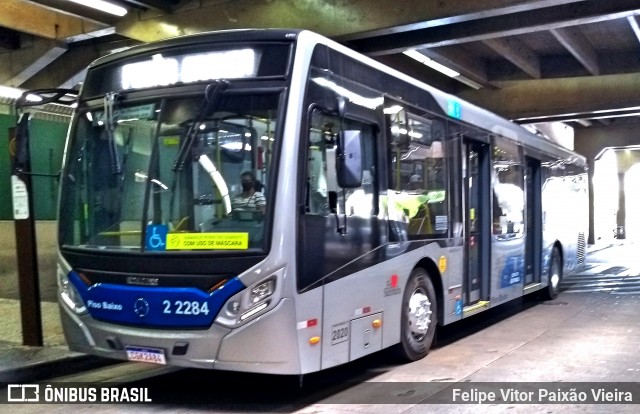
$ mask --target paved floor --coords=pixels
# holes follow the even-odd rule
[[[30,414],[42,412],[66,414],[69,409],[90,413],[145,412],[218,413],[241,412],[294,412],[298,414],[381,414],[385,413],[410,414],[439,412],[576,413],[637,413],[640,400],[640,343],[637,339],[640,323],[637,317],[640,307],[640,295],[621,295],[602,291],[574,292],[566,290],[555,301],[516,300],[441,330],[438,344],[425,359],[402,365],[378,354],[329,370],[305,376],[305,389],[299,390],[279,377],[189,369],[160,374],[156,377],[133,381],[129,386],[150,389],[153,402],[142,405],[11,405],[12,412]],[[587,393],[589,399],[592,391],[617,389],[632,392],[635,405],[611,404],[545,404],[496,401],[481,405],[452,403],[455,388],[465,391],[479,390],[499,394],[505,390],[533,391],[539,396],[539,390]],[[85,373],[82,382],[116,381],[119,376],[101,371]]]
[[[55,221],[36,221],[37,250],[38,254],[38,270],[41,299],[46,302],[56,302],[56,267],[57,253],[56,239],[57,225]],[[17,271],[15,231],[13,221],[0,221],[0,298],[11,299],[19,299]]]
[[[637,339],[640,328],[640,266],[635,244],[591,246],[587,267],[577,275],[566,278],[562,286],[563,292],[557,300],[543,303],[494,322],[489,318],[473,319],[484,325],[475,332],[473,326],[460,342],[454,333],[444,338],[449,343],[441,344],[424,360],[376,375],[376,382],[429,383],[445,381],[494,381],[498,378],[505,383],[523,381],[640,382],[640,343]],[[69,362],[87,363],[89,357],[69,352],[66,348],[60,326],[57,304],[45,299],[42,304],[44,347],[26,347],[21,344],[20,313],[18,300],[12,297],[12,289],[6,287],[0,295],[0,382],[27,381],[37,379],[44,371],[61,370],[70,366]],[[373,398],[381,391],[366,385],[361,398]],[[327,403],[339,404],[342,398],[351,399],[352,395],[337,393]],[[13,277],[6,269],[0,272],[0,284],[11,285],[7,280]],[[49,263],[56,254],[49,248],[42,249],[48,257],[39,261]],[[47,296],[51,293],[51,275],[45,275]],[[325,406],[312,412],[331,412],[330,405]],[[392,397],[397,399],[402,393],[397,391]],[[412,395],[421,390],[412,390]]]
[[[55,278],[56,260],[56,221],[37,221],[36,226],[36,235],[38,242],[38,260],[41,302],[42,334],[44,343],[44,347],[33,347],[23,346],[22,329],[19,297],[14,228],[12,221],[0,221],[0,259],[0,382],[12,381],[36,377],[45,366],[62,365],[75,360],[85,360],[84,356],[68,351],[60,323],[58,306],[56,300],[56,282]]]

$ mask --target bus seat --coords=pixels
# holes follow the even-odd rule
[[[410,218],[408,228],[408,235],[421,235],[432,234],[433,232],[431,217],[428,203],[420,204],[418,211],[414,217]]]

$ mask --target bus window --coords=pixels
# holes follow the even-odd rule
[[[213,113],[198,114],[202,97],[159,98],[139,103],[120,103],[114,116],[111,137],[105,127],[105,111],[101,106],[88,111],[75,123],[70,149],[74,155],[67,166],[69,173],[62,199],[61,220],[69,224],[61,237],[65,246],[92,249],[108,248],[134,251],[175,252],[190,250],[190,245],[157,243],[150,237],[175,233],[202,233],[213,234],[241,233],[249,235],[246,248],[260,248],[263,244],[265,223],[263,212],[245,208],[232,210],[232,199],[242,192],[241,175],[249,171],[257,182],[267,183],[272,166],[269,158],[276,126],[275,116],[278,99],[276,94],[227,94]],[[267,204],[273,195],[268,189],[260,188]],[[112,171],[113,160],[119,161],[120,172]],[[226,250],[220,248],[199,250]]]
[[[335,192],[337,196],[339,213],[345,213],[349,216],[369,217],[375,215],[373,191],[373,146],[374,142],[372,126],[363,123],[346,119],[341,120],[336,116],[315,109],[312,114],[309,137],[307,173],[307,191],[306,210],[308,214],[325,215],[336,212],[329,209],[329,192]],[[331,152],[336,152],[336,141],[341,125],[344,130],[358,130],[363,132],[363,181],[360,187],[347,190],[340,188],[337,183],[335,168],[331,163]]]
[[[430,116],[418,116],[396,104],[397,112],[389,115],[388,121],[389,129],[389,169],[390,185],[389,198],[391,216],[402,217],[407,223],[407,232],[410,239],[442,235],[447,233],[449,225],[446,170],[443,140],[444,136],[444,122],[438,118]]]
[[[510,239],[523,236],[524,228],[524,195],[523,184],[524,180],[522,163],[522,159],[519,149],[516,144],[502,140],[496,140],[493,153],[494,192],[493,197],[493,234],[499,239]]]

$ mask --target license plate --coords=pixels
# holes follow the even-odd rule
[[[142,362],[146,362],[165,365],[167,360],[165,359],[164,350],[154,348],[132,347],[127,346],[126,348],[127,357],[129,361]]]

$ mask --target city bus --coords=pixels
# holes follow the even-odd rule
[[[186,36],[133,47],[96,60],[88,69],[70,127],[61,176],[59,223],[58,295],[64,332],[70,350],[112,358],[188,367],[263,373],[301,375],[340,365],[389,347],[410,362],[426,357],[433,344],[436,329],[534,292],[550,300],[558,296],[561,277],[577,270],[584,261],[588,214],[586,159],[507,120],[403,74],[317,34],[303,30],[268,29],[223,31]]]

